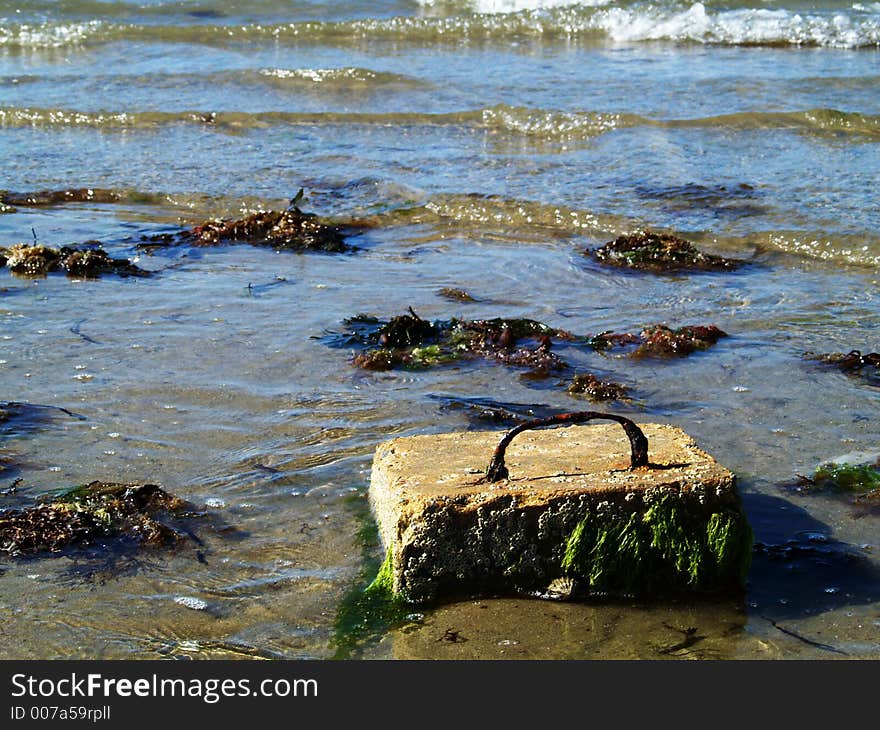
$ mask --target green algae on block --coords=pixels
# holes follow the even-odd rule
[[[524,593],[545,596],[560,582],[572,586],[571,596],[625,596],[656,597],[682,594],[741,595],[752,556],[752,534],[736,489],[735,476],[698,448],[683,431],[663,424],[640,424],[650,442],[648,465],[630,468],[630,444],[617,426],[581,426],[524,432],[511,446],[509,476],[491,484],[476,478],[485,471],[485,460],[497,444],[497,434],[467,432],[406,437],[389,440],[377,448],[371,479],[370,498],[386,548],[390,550],[374,584],[412,603],[429,603],[446,596]]]
[[[752,533],[743,511],[735,506],[722,507],[706,516],[705,511],[683,506],[680,496],[665,494],[658,497],[642,512],[619,513],[614,510],[590,510],[577,525],[566,542],[561,567],[564,574],[581,582],[588,592],[633,594],[672,593],[682,591],[715,592],[737,586],[743,589],[751,559]]]
[[[357,581],[341,600],[335,617],[333,642],[335,649],[334,659],[343,659],[355,657],[362,645],[383,634],[391,627],[403,623],[411,609],[393,590],[392,554],[389,549],[381,566],[375,556],[379,541],[377,529],[363,500],[356,497],[348,501],[355,506],[357,519],[362,523],[356,537],[361,549],[362,564]]]

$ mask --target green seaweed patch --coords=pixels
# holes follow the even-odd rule
[[[875,384],[880,384],[880,353],[872,352],[864,354],[859,350],[852,350],[847,353],[832,353],[818,354],[811,352],[804,353],[803,358],[807,360],[816,361],[836,368],[849,375],[859,376]]]
[[[192,505],[152,484],[121,484],[95,481],[86,485],[78,486],[49,498],[31,507],[0,511],[0,552],[14,557],[44,552],[58,552],[67,548],[86,546],[111,538],[125,538],[139,545],[170,546],[180,542],[191,534],[181,520],[199,515]]]
[[[810,493],[815,492],[830,492],[851,497],[854,505],[873,509],[880,508],[880,460],[870,464],[839,464],[831,462],[819,466],[811,478],[800,474],[794,482],[780,485],[784,488]]]
[[[686,240],[670,234],[662,234],[644,230],[632,234],[624,235],[600,247],[586,253],[602,263],[614,266],[648,271],[656,273],[695,270],[705,270],[714,271],[735,269],[742,265],[743,261],[704,253]]]
[[[585,584],[589,592],[634,595],[684,592],[721,592],[736,587],[743,589],[751,560],[753,537],[750,525],[740,507],[725,507],[707,516],[684,508],[679,499],[671,495],[664,495],[652,503],[643,513],[633,512],[626,516],[599,509],[591,509],[576,526],[566,541],[561,566],[565,575]]]
[[[402,598],[394,593],[392,553],[388,550],[381,565],[376,556],[380,541],[377,528],[363,495],[359,495],[348,500],[356,507],[356,518],[362,523],[356,535],[361,549],[362,565],[357,581],[340,602],[334,622],[334,659],[354,658],[360,654],[364,645],[379,638],[392,628],[407,622],[412,609]]]
[[[820,488],[830,488],[836,491],[855,492],[864,493],[880,489],[880,470],[876,463],[872,465],[864,464],[860,465],[827,463],[818,468],[813,477],[812,482]]]
[[[149,276],[150,272],[140,268],[127,259],[113,259],[100,246],[78,247],[67,246],[57,249],[38,244],[17,244],[5,249],[0,249],[0,260],[14,274],[29,277],[43,277],[54,271],[64,271],[69,277],[95,278],[105,274],[116,274],[122,276]]]
[[[591,373],[582,373],[574,376],[568,388],[568,393],[577,396],[583,395],[594,401],[622,400],[627,398],[628,387],[624,385],[610,381],[603,381]]]

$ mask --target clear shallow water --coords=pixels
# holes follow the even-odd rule
[[[839,550],[821,559],[804,554],[780,561],[757,555],[745,606],[561,605],[526,599],[464,602],[436,608],[362,649],[370,657],[823,657],[880,655],[877,516],[859,514],[843,500],[782,492],[776,485],[844,453],[878,451],[877,390],[862,381],[802,363],[803,351],[877,350],[880,225],[874,189],[880,134],[876,5],[692,4],[442,3],[68,2],[0,3],[0,190],[25,191],[90,186],[117,190],[121,202],[9,208],[0,217],[0,246],[33,239],[56,246],[92,239],[158,273],[149,279],[22,279],[0,270],[0,399],[67,409],[43,409],[3,425],[1,487],[21,477],[23,492],[3,499],[12,507],[49,490],[96,479],[153,482],[202,505],[239,532],[203,535],[205,564],[192,548],[149,554],[121,575],[66,557],[2,564],[0,653],[5,657],[330,656],[336,611],[362,571],[361,530],[372,450],[389,435],[499,426],[471,421],[461,400],[475,398],[571,410],[585,407],[552,381],[536,384],[495,366],[452,367],[422,372],[365,373],[350,367],[348,351],[329,348],[319,338],[353,313],[395,316],[411,305],[423,318],[525,316],[582,334],[654,324],[715,324],[732,335],[711,350],[676,362],[636,361],[565,351],[576,371],[591,369],[632,386],[635,399],[612,410],[680,426],[737,475],[759,541],[774,544],[821,533]],[[299,255],[241,246],[145,254],[134,249],[139,236],[263,206],[281,207],[302,186],[308,209],[338,220],[362,219],[371,226],[350,240],[362,250],[343,256]],[[755,265],[733,274],[651,277],[599,268],[581,252],[642,225],[675,231],[713,252],[755,258]],[[450,286],[465,288],[479,303],[450,302],[436,292]],[[680,647],[686,628],[696,626],[701,639]],[[438,641],[451,626],[468,642]],[[197,611],[178,598],[205,602]]]

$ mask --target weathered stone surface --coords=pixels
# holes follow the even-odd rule
[[[493,484],[479,483],[502,432],[470,432],[397,438],[379,445],[375,454],[369,496],[388,555],[382,572],[394,593],[416,603],[447,594],[545,590],[555,579],[570,579],[582,593],[649,594],[685,590],[716,592],[742,587],[751,549],[751,533],[741,509],[733,474],[696,446],[692,438],[678,428],[656,424],[639,424],[649,440],[649,467],[629,470],[630,445],[621,427],[611,424],[528,431],[517,436],[506,451],[510,478]]]

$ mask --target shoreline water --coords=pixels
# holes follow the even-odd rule
[[[630,387],[633,398],[608,407],[633,419],[679,425],[735,474],[759,544],[744,605],[550,603],[529,598],[480,599],[414,610],[410,622],[349,647],[353,658],[878,658],[876,515],[835,494],[792,491],[781,486],[851,452],[876,453],[878,390],[872,380],[804,360],[802,354],[878,350],[877,265],[880,248],[873,182],[878,167],[875,12],[830,3],[815,13],[849,18],[818,45],[791,19],[812,17],[794,5],[724,10],[706,3],[710,29],[741,15],[792,33],[786,41],[682,42],[668,19],[697,18],[696,5],[563,7],[487,16],[471,16],[474,4],[361,3],[350,14],[266,0],[237,16],[219,3],[110,3],[106,19],[88,2],[20,2],[24,16],[0,21],[0,143],[4,151],[0,246],[34,242],[55,248],[99,240],[108,254],[154,272],[151,277],[21,278],[0,269],[0,401],[45,406],[0,424],[0,470],[1,509],[92,479],[158,484],[237,528],[236,535],[202,534],[204,544],[105,565],[78,554],[2,561],[0,651],[6,658],[331,657],[336,651],[337,611],[380,549],[367,534],[366,492],[374,446],[395,435],[506,427],[501,415],[578,409],[566,375],[536,381],[489,362],[371,373],[352,366],[356,347],[328,348],[325,339],[358,313],[386,320],[413,309],[424,319],[529,318],[582,335],[636,331],[652,325],[716,325],[730,336],[687,358],[657,361],[558,346],[574,372],[590,371]],[[335,224],[360,223],[346,240],[359,250],[341,255],[301,253],[241,245],[138,248],[142,236],[171,235],[211,218],[238,218],[257,209],[283,209],[302,187],[302,207]],[[750,261],[738,271],[654,274],[608,268],[584,252],[642,227],[677,233],[708,252]],[[617,43],[576,30],[612,10],[639,15],[659,41]],[[35,205],[9,194],[70,189],[101,189],[100,199]],[[310,39],[293,30],[317,19],[328,23]],[[446,298],[443,289],[464,289],[475,302]],[[529,12],[557,25],[548,34]],[[468,641],[445,640],[449,628]]]

